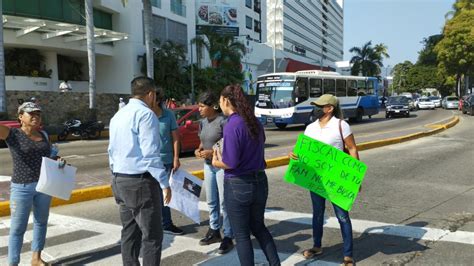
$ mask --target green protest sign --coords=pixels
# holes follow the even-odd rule
[[[329,200],[343,209],[348,211],[351,209],[359,191],[360,186],[363,180],[367,167],[364,163],[331,146],[301,134],[300,133],[293,152],[298,155],[299,160],[291,160],[283,180],[310,190]]]

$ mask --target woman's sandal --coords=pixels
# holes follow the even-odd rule
[[[344,262],[340,265],[343,266],[354,266],[356,265],[355,260],[351,259],[346,259],[346,258],[342,261]]]
[[[304,258],[307,259],[311,259],[318,255],[321,255],[323,252],[322,248],[316,247],[312,247],[314,248],[304,250],[303,253]]]

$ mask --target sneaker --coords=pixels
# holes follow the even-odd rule
[[[207,245],[219,242],[223,241],[222,240],[220,233],[220,230],[214,230],[210,228],[209,228],[208,232],[207,232],[205,237],[199,241],[199,244],[202,245]]]
[[[177,227],[173,224],[170,225],[170,226],[163,228],[164,233],[176,235],[183,235],[184,233],[185,232],[181,229]]]
[[[228,237],[224,237],[217,252],[219,254],[225,254],[229,252],[229,251],[233,249],[234,245],[232,239]]]

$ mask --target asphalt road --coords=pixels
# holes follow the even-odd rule
[[[410,118],[385,119],[383,111],[370,119],[365,119],[363,122],[351,125],[351,127],[358,143],[363,142],[404,135],[427,129],[425,125],[438,123],[453,116],[458,111],[439,110],[431,110],[412,112]],[[71,164],[77,167],[80,174],[97,173],[107,171],[108,167],[108,161],[107,152],[108,140],[90,140],[88,141],[72,141],[59,143],[60,154]],[[274,127],[266,127],[266,146],[268,150],[291,147],[295,142],[298,134],[304,132],[304,126],[289,126],[286,130],[281,130]],[[10,153],[6,147],[0,150],[0,176],[11,176],[12,172],[12,165]],[[202,160],[194,158],[192,153],[182,154],[181,164],[188,170],[198,170],[202,168]],[[271,152],[267,152],[267,159],[275,156]]]
[[[362,189],[351,212],[354,235],[354,255],[359,265],[472,265],[474,258],[474,179],[474,117],[462,116],[458,125],[440,134],[412,141],[361,152],[361,159],[369,166]],[[120,236],[120,224],[117,207],[112,198],[53,208],[50,223],[45,257],[64,264],[120,265],[120,249],[117,243]],[[332,208],[328,207],[323,242],[324,254],[315,260],[304,261],[300,252],[312,246],[311,209],[309,194],[303,189],[286,183],[281,179],[287,167],[268,169],[270,193],[267,205],[266,222],[275,240],[283,265],[339,265],[343,256],[340,233]],[[207,265],[238,265],[235,251],[223,256],[216,255],[217,244],[206,247],[199,246],[198,241],[207,231],[208,214],[202,210],[200,218],[204,221],[200,227],[178,213],[173,212],[174,223],[183,228],[187,234],[179,237],[165,236],[162,265]],[[360,132],[370,132],[370,123],[354,126]],[[4,238],[8,221],[4,218],[0,228],[0,238]],[[257,262],[263,262],[263,257],[255,241]],[[5,250],[3,244],[0,248],[0,261],[4,258]],[[396,123],[407,123],[409,120],[401,120]],[[27,258],[29,253],[25,253],[22,257]],[[200,201],[206,201],[203,194]],[[392,122],[384,122],[388,127]],[[270,134],[280,134],[269,130]]]

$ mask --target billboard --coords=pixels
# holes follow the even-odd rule
[[[238,4],[237,0],[196,0],[196,34],[202,34],[203,29],[208,29],[219,34],[224,35],[239,36],[238,17]]]

